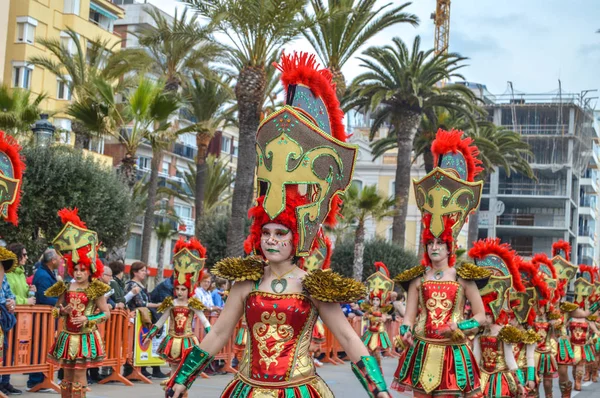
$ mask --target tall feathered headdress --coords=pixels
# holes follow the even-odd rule
[[[532,325],[536,317],[536,313],[541,306],[545,306],[550,300],[552,296],[552,292],[548,286],[544,275],[530,262],[521,259],[518,265],[522,282],[525,287],[525,292],[516,292],[511,295],[511,304],[514,313],[517,319],[520,323],[525,323]]]
[[[571,245],[566,241],[560,240],[552,244],[552,263],[556,271],[558,280],[558,286],[557,290],[561,297],[565,297],[569,282],[575,277],[578,270],[577,266],[571,263],[570,262]]]
[[[374,264],[376,271],[366,279],[365,283],[368,289],[370,299],[379,298],[383,306],[389,298],[389,294],[394,290],[394,283],[390,276],[387,266],[382,262],[375,262]]]
[[[96,279],[102,276],[104,268],[103,264],[98,257],[97,250],[99,242],[98,237],[96,232],[88,229],[85,223],[80,219],[77,208],[71,209],[64,208],[57,212],[64,226],[52,242],[56,250],[65,260],[69,274],[73,275],[75,265],[81,265],[90,270],[91,277]]]
[[[423,229],[422,240],[424,244],[436,238],[440,238],[447,244],[451,254],[448,263],[453,266],[455,259],[454,253],[456,239],[468,217],[470,213],[478,208],[480,202],[483,182],[475,182],[475,177],[482,171],[481,162],[477,157],[479,153],[471,138],[463,138],[463,132],[456,130],[447,131],[439,129],[431,148],[434,158],[435,169],[418,181],[413,181],[417,204],[422,214]],[[431,261],[425,252],[422,265],[429,265]]]
[[[14,225],[18,225],[18,217],[17,213],[20,203],[23,174],[25,170],[25,164],[20,153],[22,148],[14,138],[0,130],[0,218],[4,219]]]
[[[261,122],[257,135],[257,179],[259,183],[259,194],[258,205],[251,209],[249,214],[253,219],[251,234],[245,244],[245,250],[260,254],[260,236],[253,232],[260,229],[265,222],[282,223],[294,232],[295,256],[307,257],[315,247],[314,242],[323,224],[334,225],[340,202],[339,194],[344,192],[351,183],[357,151],[356,147],[345,142],[347,137],[343,125],[343,113],[340,109],[330,71],[319,68],[315,56],[304,53],[295,53],[291,55],[283,55],[281,62],[276,66],[282,73],[281,79],[287,94],[285,106],[269,115]],[[306,192],[300,190],[299,185],[306,186]]]
[[[575,292],[574,303],[580,307],[586,309],[588,309],[591,303],[589,298],[593,296],[595,292],[596,273],[594,267],[583,264],[579,265],[578,277],[574,283],[574,288]]]
[[[206,258],[206,248],[194,236],[187,242],[182,236],[176,243],[174,249],[173,263],[174,275],[174,288],[180,285],[184,285],[188,290],[188,296],[191,297],[194,295],[199,276],[204,266]]]
[[[491,272],[491,276],[486,286],[481,289],[480,291],[487,313],[491,314],[496,322],[503,323],[508,320],[508,314],[511,312],[509,304],[509,294],[512,289],[522,292],[526,290],[521,280],[517,261],[519,261],[517,254],[507,243],[501,243],[499,238],[487,238],[487,239],[476,241],[469,252],[469,256],[474,259],[476,265],[486,269]]]

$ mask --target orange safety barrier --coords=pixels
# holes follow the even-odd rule
[[[127,337],[129,333],[130,318],[129,311],[121,309],[115,309],[111,311],[109,320],[105,323],[100,325],[99,329],[105,345],[106,357],[102,365],[111,367],[113,371],[110,375],[100,381],[99,384],[104,384],[113,381],[119,382],[132,387],[133,383],[121,374],[121,367],[125,364],[130,349],[130,341]]]
[[[35,373],[39,372],[44,374],[44,380],[31,391],[35,392],[41,389],[50,388],[60,393],[60,388],[54,381],[54,366],[46,361],[47,355],[55,339],[56,321],[51,315],[52,307],[48,306],[36,306],[18,305],[15,309],[15,314],[17,321],[15,327],[9,331],[7,338],[8,342],[4,348],[6,360],[6,366],[0,366],[0,375],[9,374]]]
[[[234,345],[237,329],[228,340],[226,344],[223,348],[214,358],[215,361],[219,360],[223,360],[225,364],[223,370],[229,373],[237,373],[237,370],[232,367],[231,364],[234,357]],[[197,337],[199,341],[203,340],[206,334],[202,325],[200,322],[196,321],[194,324],[194,333]],[[218,318],[218,314],[212,314],[208,312],[205,312],[206,316],[212,326]],[[240,325],[238,322],[238,329]]]

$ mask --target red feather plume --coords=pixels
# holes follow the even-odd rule
[[[86,224],[82,221],[78,215],[78,209],[76,208],[72,209],[64,208],[58,211],[58,216],[60,217],[62,224],[66,224],[71,221],[72,224],[81,228],[87,228]]]
[[[450,152],[455,153],[460,152],[465,158],[467,166],[467,180],[473,182],[475,178],[483,169],[481,160],[477,158],[479,151],[477,147],[473,143],[473,141],[471,137],[462,138],[463,132],[459,130],[452,130],[448,131],[439,129],[433,142],[431,148],[432,153],[434,157],[434,165],[438,165],[440,157],[444,154]]]
[[[538,253],[533,256],[531,262],[535,267],[539,267],[540,264],[543,264],[547,266],[550,270],[552,275],[552,279],[557,279],[557,273],[555,268],[552,262],[547,256],[545,253]]]
[[[580,264],[579,267],[579,272],[582,274],[586,272],[588,272],[591,276],[591,283],[594,284],[596,279],[595,270],[596,269],[592,266],[583,264]]]
[[[322,271],[323,270],[329,269],[331,264],[332,248],[332,243],[328,236],[324,236],[323,240],[325,244],[326,249],[326,253],[325,258],[321,267]]]
[[[12,178],[18,179],[20,182],[17,188],[15,199],[12,205],[8,205],[8,214],[7,221],[16,226],[18,225],[18,209],[20,205],[23,174],[26,167],[20,152],[22,148],[19,144],[16,139],[3,131],[0,131],[0,151],[5,153],[12,163],[14,174]]]
[[[281,71],[281,80],[286,91],[290,85],[302,84],[310,88],[313,94],[317,97],[321,98],[326,105],[331,127],[332,136],[341,141],[345,142],[347,138],[343,122],[344,116],[343,112],[340,108],[340,104],[335,91],[335,83],[333,83],[333,75],[329,69],[319,69],[320,65],[317,61],[315,55],[303,52],[295,52],[289,55],[283,54],[279,64],[275,63],[273,64],[277,69]]]
[[[530,262],[526,261],[522,260],[519,264],[519,270],[527,275],[527,283],[536,288],[541,297],[539,297],[545,301],[544,305],[551,298],[552,294],[544,278],[534,265]]]
[[[382,262],[375,262],[374,265],[376,270],[381,272],[389,278],[390,276],[389,270],[388,269],[386,265]]]
[[[524,291],[525,287],[522,282],[519,271],[518,263],[516,263],[514,259],[518,257],[516,252],[506,243],[501,243],[499,238],[487,238],[476,242],[475,243],[468,253],[470,257],[477,260],[481,260],[488,255],[495,255],[501,258],[507,267],[512,276],[513,286],[517,291]]]
[[[184,249],[187,249],[192,252],[197,251],[199,258],[206,258],[206,252],[207,252],[206,248],[202,245],[200,241],[193,236],[189,241],[186,241],[184,237],[181,236],[174,246],[173,253],[176,253]]]
[[[558,241],[553,243],[552,246],[552,255],[553,257],[559,254],[560,250],[561,251],[565,253],[565,260],[570,261],[571,246],[569,242],[564,240],[560,240]]]

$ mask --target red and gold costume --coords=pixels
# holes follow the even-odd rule
[[[65,369],[72,370],[73,380],[65,376],[61,383],[61,396],[72,398],[81,398],[86,396],[86,385],[79,381],[81,376],[85,376],[85,369],[100,366],[105,358],[104,342],[97,328],[98,324],[105,322],[109,315],[107,306],[107,313],[101,312],[98,306],[98,300],[110,291],[110,287],[98,279],[103,275],[104,267],[97,255],[98,236],[95,232],[87,229],[86,224],[78,217],[78,210],[61,209],[58,213],[64,226],[60,232],[53,241],[53,246],[66,262],[68,273],[72,278],[76,266],[83,270],[88,270],[91,280],[87,288],[71,290],[71,284],[60,281],[46,290],[44,294],[49,297],[58,297],[57,305],[52,312],[55,317],[62,317],[64,321],[64,326],[50,350],[47,357],[48,362]],[[75,323],[74,319],[83,316],[87,319],[79,325]]]
[[[474,343],[474,350],[479,362],[481,373],[481,384],[485,397],[516,397],[518,393],[518,385],[525,385],[525,375],[519,368],[514,356],[514,345],[525,343],[525,337],[519,328],[507,324],[514,315],[510,305],[510,291],[525,292],[525,288],[521,280],[518,265],[519,260],[515,251],[506,243],[501,244],[499,239],[488,238],[475,243],[468,255],[475,260],[476,265],[489,271],[491,276],[486,286],[480,292],[489,323],[480,335],[476,336]]]
[[[481,396],[480,371],[467,339],[460,329],[449,335],[447,325],[453,322],[468,329],[479,325],[469,326],[471,322],[463,320],[466,298],[463,286],[459,280],[475,281],[479,288],[485,286],[490,275],[488,271],[474,265],[465,263],[456,268],[457,280],[425,280],[426,268],[432,265],[426,250],[421,265],[410,269],[394,278],[407,292],[413,280],[417,283],[419,312],[412,333],[415,342],[401,354],[392,387],[403,392],[407,387],[421,394],[452,396]],[[417,204],[422,213],[423,232],[421,241],[423,245],[437,238],[447,244],[449,256],[448,265],[452,267],[455,262],[456,239],[469,213],[478,207],[483,183],[474,181],[475,177],[482,169],[476,156],[478,151],[469,138],[462,139],[462,131],[447,131],[439,130],[432,146],[436,168],[419,181],[414,181]],[[402,335],[411,327],[405,318],[401,330]]]
[[[278,67],[282,73],[281,79],[286,90],[286,105],[264,118],[257,133],[257,155],[258,204],[248,211],[252,221],[249,235],[244,244],[246,252],[255,254],[244,259],[228,258],[217,263],[213,269],[213,274],[232,281],[254,281],[253,288],[244,300],[244,317],[248,330],[248,339],[238,372],[221,397],[246,398],[271,397],[331,398],[333,393],[316,373],[310,347],[314,328],[318,315],[316,301],[339,303],[352,302],[365,296],[367,288],[361,283],[341,276],[329,270],[319,269],[307,273],[302,280],[302,291],[298,293],[286,293],[287,281],[280,279],[273,280],[271,286],[273,293],[259,290],[265,266],[261,243],[264,225],[271,223],[283,225],[291,232],[291,241],[281,242],[286,245],[291,243],[294,257],[307,257],[317,249],[323,233],[321,225],[334,225],[340,202],[339,194],[344,192],[351,183],[357,148],[346,143],[342,112],[333,87],[331,71],[319,69],[314,56],[295,54],[290,56],[284,55]],[[214,357],[198,346],[187,351],[180,367],[168,383],[168,388],[178,384],[189,388],[194,380]],[[372,398],[387,389],[374,357],[365,356],[350,366]],[[305,194],[299,188],[299,184],[307,186]]]
[[[379,352],[389,350],[392,344],[385,328],[385,315],[392,309],[391,305],[387,304],[390,292],[394,290],[394,282],[390,279],[388,270],[384,263],[380,262],[376,262],[375,267],[377,271],[366,280],[366,284],[369,291],[370,303],[364,303],[360,306],[365,312],[364,318],[367,320],[367,327],[361,339],[370,352],[375,353],[379,362]],[[373,303],[374,299],[379,299],[379,304],[375,306]]]
[[[87,229],[85,224],[78,218],[77,209],[71,210],[64,209],[58,212],[64,226],[53,242],[54,246],[66,261],[69,275],[73,276],[75,264],[89,267],[92,281],[86,290],[70,290],[70,284],[60,281],[44,292],[47,297],[59,297],[58,303],[71,307],[71,312],[64,316],[64,327],[48,354],[48,361],[60,367],[68,369],[82,369],[98,366],[103,360],[105,356],[104,344],[96,325],[106,321],[104,314],[97,314],[96,300],[110,291],[110,287],[97,279],[103,274],[104,267],[102,263],[97,257],[97,250],[98,238],[95,232]],[[71,319],[82,315],[88,317],[89,322],[76,326]]]
[[[188,299],[187,304],[181,304],[171,297],[167,297],[158,308],[158,312],[163,314],[156,324],[149,331],[148,338],[152,338],[168,319],[170,319],[167,337],[162,340],[158,350],[159,355],[170,364],[179,364],[185,351],[200,344],[192,329],[192,322],[195,315],[199,318],[205,329],[210,329],[210,325],[204,313],[205,308],[198,298],[194,298],[194,292],[206,259],[206,250],[197,239],[193,238],[187,242],[181,237],[175,246],[173,259],[174,279],[174,290],[181,285],[188,289]]]

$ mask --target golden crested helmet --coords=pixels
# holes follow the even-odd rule
[[[309,256],[305,258],[303,262],[300,264],[305,271],[312,272],[319,269],[324,270],[329,269],[331,260],[332,250],[332,243],[330,239],[325,235],[317,236],[316,242]]]
[[[0,130],[0,218],[6,220],[14,225],[18,225],[18,218],[17,211],[20,203],[23,173],[26,168],[20,153],[21,147],[13,137]]]
[[[72,276],[76,265],[80,265],[89,270],[91,276],[96,279],[102,276],[104,268],[103,264],[98,257],[97,249],[98,251],[99,242],[97,233],[87,228],[86,224],[80,219],[77,208],[71,209],[64,208],[57,212],[64,226],[52,242],[55,249],[64,259],[67,265],[68,274]]]
[[[595,298],[595,284],[597,277],[597,270],[590,265],[580,264],[578,268],[578,276],[574,283],[574,303],[581,308],[588,309],[590,305]]]
[[[525,292],[525,288],[522,283],[519,271],[518,264],[519,259],[516,252],[506,243],[501,243],[499,238],[488,238],[475,242],[468,255],[474,260],[476,265],[490,271],[491,276],[487,284],[480,291],[484,305],[487,314],[491,315],[496,323],[505,324],[511,315],[511,311],[509,303],[510,299],[509,296],[512,291]]]
[[[201,272],[204,266],[206,259],[206,248],[194,237],[187,241],[181,236],[174,248],[173,264],[174,276],[174,288],[181,285],[185,286],[188,290],[188,296],[191,297],[194,295],[196,286]]]
[[[568,289],[568,283],[577,275],[578,267],[570,262],[571,245],[566,241],[560,240],[552,244],[552,258],[551,260],[556,272],[558,280],[558,291],[561,297],[565,297]]]
[[[375,262],[374,264],[376,271],[366,279],[365,284],[368,290],[370,299],[379,298],[381,305],[385,304],[390,298],[390,294],[394,289],[394,283],[390,276],[387,266],[382,262]]]
[[[413,181],[417,204],[422,214],[423,231],[421,240],[424,245],[435,238],[439,238],[447,244],[450,253],[449,264],[453,265],[455,261],[455,242],[469,214],[477,209],[480,203],[483,181],[475,182],[475,177],[482,171],[481,162],[477,157],[479,153],[471,138],[463,138],[463,132],[456,130],[447,131],[439,129],[431,149],[434,156],[434,163],[436,167],[422,179]],[[430,265],[430,260],[426,252],[423,259],[423,265]]]
[[[511,293],[511,306],[518,321],[523,324],[533,325],[537,312],[541,306],[550,301],[552,296],[552,292],[549,288],[543,275],[532,263],[519,258],[518,264],[520,277],[522,282],[525,287],[525,292],[517,292]]]
[[[259,188],[258,205],[249,211],[253,219],[250,235],[245,243],[245,251],[260,254],[260,229],[265,222],[280,223],[290,228],[294,234],[295,256],[308,257],[314,248],[316,238],[321,232],[322,225],[334,225],[341,200],[338,196],[350,186],[357,154],[357,147],[346,143],[347,137],[343,124],[343,115],[336,95],[331,72],[326,69],[319,69],[315,56],[304,53],[295,53],[291,55],[283,55],[280,64],[275,66],[282,72],[281,80],[286,91],[286,105],[267,116],[260,124],[257,134],[257,177]]]

